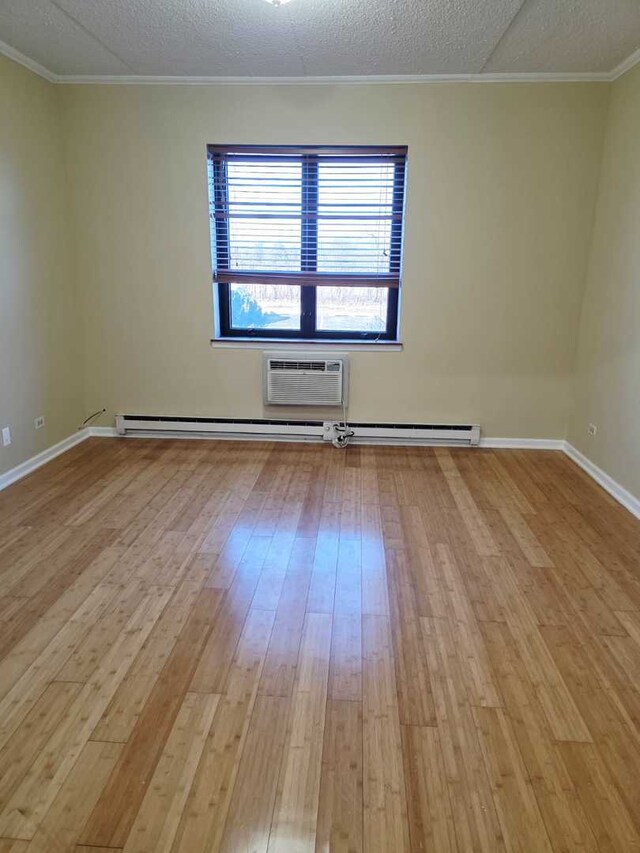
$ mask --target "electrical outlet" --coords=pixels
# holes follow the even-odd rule
[[[591,436],[595,436],[597,433],[597,426],[593,424],[589,424],[588,427],[588,434]]]
[[[44,416],[38,416],[34,421],[34,426],[36,430],[43,428],[45,424],[45,420]]]
[[[11,436],[9,427],[2,428],[2,443],[5,447],[11,445]]]

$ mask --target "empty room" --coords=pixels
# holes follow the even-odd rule
[[[505,853],[640,852],[640,2],[628,0],[0,0],[0,853]]]

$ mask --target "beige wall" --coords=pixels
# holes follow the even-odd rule
[[[355,420],[479,421],[489,436],[563,438],[571,401],[573,361],[595,200],[609,86],[602,84],[409,85],[355,86],[68,86],[62,87],[73,203],[76,274],[84,302],[85,409],[169,414],[250,417],[262,416],[260,351],[211,349],[212,317],[205,153],[206,143],[395,143],[410,146],[401,327],[404,352],[353,354],[350,416]]]
[[[576,404],[571,417],[569,439],[583,453],[636,496],[640,496],[640,65],[613,84],[594,230],[580,330],[577,364]],[[598,430],[595,438],[587,435],[588,423],[596,424]]]
[[[613,84],[485,85],[130,87],[54,86],[0,57],[0,426],[11,426],[13,445],[0,450],[0,473],[72,433],[87,412],[105,405],[109,410],[242,417],[262,415],[259,350],[211,349],[212,311],[205,166],[206,142],[303,143],[407,143],[410,156],[401,334],[405,351],[352,354],[352,419],[479,421],[490,436],[558,438],[568,433],[573,444],[635,494],[640,494],[640,393],[640,238],[640,67]],[[47,427],[36,433],[32,420],[43,413]],[[596,438],[586,436],[589,422],[599,426]]]
[[[11,427],[12,446],[0,448],[0,474],[74,432],[81,417],[80,317],[70,274],[66,212],[66,190],[59,90],[27,70],[0,56],[0,427]],[[43,414],[47,425],[37,432],[32,421]]]

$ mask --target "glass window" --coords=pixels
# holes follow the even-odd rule
[[[364,147],[331,148],[295,147],[209,146],[209,180],[211,239],[222,336],[252,336],[257,338],[397,339],[399,291],[401,280],[401,264],[406,148]]]

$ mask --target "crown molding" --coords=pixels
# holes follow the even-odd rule
[[[640,62],[640,49],[634,52],[610,72],[556,72],[489,73],[400,75],[374,75],[281,77],[170,76],[128,75],[74,75],[56,74],[9,45],[0,40],[0,53],[35,73],[51,83],[69,85],[115,85],[244,86],[327,85],[356,85],[465,83],[476,84],[499,83],[522,83],[613,82]]]
[[[228,77],[140,76],[134,75],[116,76],[66,75],[57,77],[56,82],[64,84],[87,85],[126,85],[233,86],[340,85],[364,85],[470,83],[474,84],[503,83],[609,82],[609,73],[544,73],[490,74],[479,74],[386,75],[289,77]]]
[[[613,82],[630,70],[640,62],[640,48],[633,53],[619,64],[610,74],[610,80]]]
[[[4,42],[0,41],[0,53],[15,62],[25,67],[39,76],[52,83],[59,82],[60,77],[49,70],[40,64]]]

